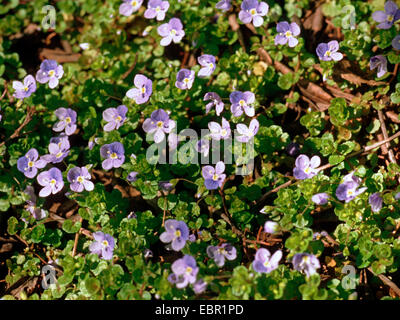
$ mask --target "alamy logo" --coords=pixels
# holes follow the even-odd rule
[[[250,133],[246,135],[236,130],[233,130],[233,138],[230,131],[223,129],[219,131],[211,131],[207,129],[202,129],[200,138],[195,130],[191,129],[184,129],[177,134],[176,130],[169,133],[161,142],[155,143],[153,134],[147,134],[147,141],[154,142],[147,150],[146,155],[147,161],[151,164],[200,164],[204,165],[215,164],[221,160],[226,164],[236,164],[236,174],[244,176],[249,174],[253,171],[255,154],[254,147],[254,137]]]

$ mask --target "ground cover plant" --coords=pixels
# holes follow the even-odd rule
[[[275,1],[240,0],[108,1],[80,0],[0,0],[0,298],[5,299],[162,299],[400,299],[400,192],[399,114],[400,92],[400,1],[297,0]]]

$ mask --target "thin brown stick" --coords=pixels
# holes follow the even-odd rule
[[[123,74],[121,78],[123,79],[121,80],[125,80],[134,69],[135,68],[138,61],[138,57],[139,53],[138,51],[135,56],[135,59],[133,65]]]
[[[16,138],[20,136],[20,133],[25,126],[31,121],[33,116],[35,112],[35,107],[29,107],[28,105],[27,109],[27,113],[25,118],[23,122],[14,132],[8,139],[0,143],[0,147],[1,147],[8,141],[12,139]]]
[[[381,110],[378,110],[378,115],[381,126],[381,130],[384,138],[386,141],[388,138],[388,136],[386,127],[383,114]],[[390,148],[390,143],[387,143],[385,144],[388,151],[388,156],[390,161],[393,163],[397,164],[393,152]]]
[[[74,244],[72,253],[72,257],[74,257],[76,253],[78,241],[79,239],[79,235],[80,229],[75,235]],[[82,223],[83,219],[81,217],[80,219],[80,223]]]

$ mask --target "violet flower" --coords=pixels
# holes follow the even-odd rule
[[[387,29],[391,28],[396,21],[400,19],[400,11],[397,6],[395,2],[391,1],[387,1],[384,6],[385,11],[377,11],[372,14],[372,18],[377,22],[378,22],[377,28],[382,29]]]
[[[241,10],[239,13],[239,18],[243,23],[247,24],[251,22],[253,23],[254,27],[258,27],[262,25],[264,21],[262,17],[265,16],[268,12],[269,8],[268,4],[262,1],[260,2],[257,0],[243,0],[242,4],[241,5]]]
[[[180,289],[186,287],[189,283],[193,285],[196,281],[197,274],[199,270],[197,266],[196,261],[192,256],[188,255],[184,255],[183,258],[177,260],[172,264],[171,268],[173,273],[168,276],[168,281],[176,285],[176,287]]]
[[[303,253],[299,253],[295,254],[292,261],[294,268],[295,269],[306,274],[307,277],[309,277],[314,274],[315,274],[317,269],[320,268],[320,264],[318,259],[313,254]]]
[[[169,116],[163,109],[159,109],[152,112],[151,117],[145,120],[143,124],[143,129],[146,133],[153,134],[154,140],[156,143],[160,143],[165,137],[166,132],[168,134],[174,129],[176,125],[175,121],[169,119]]]
[[[287,43],[289,44],[289,47],[295,47],[298,43],[298,39],[294,38],[300,34],[300,27],[294,22],[293,21],[290,25],[288,22],[284,21],[278,23],[276,28],[278,33],[275,38],[275,45],[279,44],[283,45]]]
[[[174,251],[180,251],[185,246],[186,242],[189,238],[189,229],[184,221],[179,221],[174,219],[170,219],[165,221],[165,230],[160,236],[160,240],[164,243],[171,243],[171,246]]]
[[[213,122],[213,121],[208,124],[209,129],[211,133],[210,134],[211,138],[215,140],[219,140],[224,139],[222,140],[228,139],[231,135],[231,131],[229,122],[223,117],[222,118],[222,125],[218,124],[217,122]]]
[[[387,59],[385,56],[381,55],[379,55],[372,57],[370,60],[370,70],[372,70],[376,68],[378,68],[378,70],[377,77],[379,78],[383,76],[387,71]]]
[[[56,109],[55,114],[59,120],[59,122],[55,123],[53,126],[53,130],[57,132],[61,132],[61,131],[65,130],[66,135],[72,135],[75,131],[77,127],[76,122],[77,117],[77,113],[73,110],[69,108],[68,109],[61,107],[61,108]]]
[[[165,15],[168,10],[170,5],[168,1],[156,0],[149,0],[147,9],[144,14],[144,17],[148,19],[152,19],[156,17],[157,21],[161,21],[165,19]]]
[[[40,198],[41,197],[46,197],[51,194],[55,194],[62,190],[62,189],[64,185],[63,179],[61,171],[58,168],[54,167],[50,169],[50,170],[42,172],[37,176],[37,180],[39,184],[43,187],[39,193]]]
[[[334,40],[327,43],[320,43],[317,47],[316,52],[319,58],[324,61],[332,61],[330,60],[338,61],[342,60],[343,56],[340,52],[337,52],[339,48],[339,44],[338,41]]]
[[[296,179],[302,180],[311,178],[317,174],[318,172],[317,168],[318,168],[321,162],[320,158],[317,156],[313,156],[310,161],[309,156],[303,155],[299,155],[296,160],[295,163],[295,167],[293,170],[293,174]]]
[[[205,158],[209,154],[210,146],[209,141],[205,139],[201,139],[196,143],[195,147],[196,151],[203,154]]]
[[[128,109],[125,105],[121,105],[116,108],[107,108],[107,109],[103,111],[103,120],[107,122],[107,124],[103,127],[104,131],[109,132],[115,129],[119,129],[124,123],[126,119],[126,114],[128,110]]]
[[[70,187],[72,191],[78,192],[82,192],[83,190],[92,191],[94,188],[94,184],[90,181],[91,177],[91,176],[86,167],[73,167],[68,171],[67,175],[67,179],[70,184]]]
[[[127,181],[131,182],[135,182],[137,179],[138,172],[135,172],[133,171],[129,173],[127,177]]]
[[[218,2],[215,7],[218,9],[225,11],[226,11],[230,10],[232,6],[231,4],[231,0],[222,0]]]
[[[17,162],[17,166],[18,170],[24,174],[27,178],[33,178],[37,175],[38,169],[44,168],[47,164],[46,160],[40,159],[38,160],[39,155],[37,150],[34,148],[32,148],[23,156],[19,158]]]
[[[143,0],[123,0],[123,2],[120,6],[119,8],[119,12],[120,14],[125,16],[129,16],[134,12],[138,11],[140,8],[143,2]]]
[[[279,264],[280,259],[281,261],[282,255],[282,251],[278,250],[271,256],[269,250],[264,248],[261,248],[256,251],[255,259],[252,264],[253,268],[256,272],[263,273],[269,273],[278,268]]]
[[[329,198],[329,195],[326,193],[320,193],[313,195],[311,199],[315,204],[319,205],[323,205],[327,203]]]
[[[186,69],[182,69],[178,71],[176,78],[175,86],[178,88],[183,90],[191,88],[194,81],[195,76],[195,72],[191,70]]]
[[[203,279],[199,279],[199,280],[195,282],[193,286],[193,290],[195,294],[200,294],[204,292],[206,290],[207,286],[207,281],[206,283]]]
[[[65,135],[61,135],[58,137],[54,137],[50,139],[50,142],[48,148],[49,152],[50,153],[41,157],[41,158],[49,163],[58,163],[62,162],[65,157],[67,157],[70,151],[70,144],[67,136]]]
[[[397,49],[395,50],[400,50],[400,35],[398,35],[392,40],[392,44],[393,48]]]
[[[216,264],[218,267],[222,267],[225,263],[225,259],[230,260],[230,261],[236,259],[237,255],[236,248],[230,244],[228,243],[224,243],[217,246],[208,246],[206,250],[209,257],[214,260]]]
[[[12,85],[15,92],[13,95],[15,98],[23,100],[24,98],[28,98],[32,93],[36,91],[36,82],[33,76],[32,75],[28,75],[24,78],[23,83],[19,81],[13,81]]]
[[[271,221],[266,221],[264,225],[264,231],[265,233],[274,234],[278,232],[279,228],[279,224],[277,222]]]
[[[375,194],[370,195],[369,199],[369,203],[373,212],[378,212],[381,210],[383,202],[383,200],[379,192],[373,193]]]
[[[259,127],[259,123],[257,119],[253,119],[250,123],[248,128],[245,124],[237,124],[236,130],[241,135],[236,136],[236,140],[243,143],[247,143],[257,134]]]
[[[141,74],[137,74],[134,79],[134,85],[137,87],[131,89],[127,91],[126,96],[132,99],[134,99],[137,104],[141,104],[146,103],[149,99],[152,93],[152,81],[145,76]]]
[[[211,109],[211,108],[215,106],[216,110],[216,115],[219,116],[223,110],[224,108],[224,104],[222,101],[222,100],[218,94],[214,92],[207,92],[204,97],[204,101],[211,100],[213,100],[206,105],[206,114],[208,114]]]
[[[215,168],[209,165],[203,167],[202,171],[202,175],[205,181],[204,180],[205,187],[209,190],[213,190],[219,188],[217,187],[222,187],[222,185],[226,177],[227,176],[223,173],[225,169],[225,164],[221,161],[220,161],[216,164]]]
[[[89,249],[91,253],[96,254],[102,259],[107,260],[111,260],[113,256],[113,252],[115,245],[115,239],[110,235],[100,231],[93,233],[93,235],[94,241],[90,244]]]
[[[198,60],[199,64],[203,67],[199,70],[198,75],[198,77],[202,78],[210,76],[214,71],[216,68],[216,59],[214,56],[207,54],[205,54],[198,57]]]
[[[340,184],[336,190],[336,195],[339,200],[344,201],[347,203],[349,202],[368,189],[366,187],[360,188],[359,187],[361,180],[358,176],[357,178],[351,171],[351,173],[345,176],[342,183]]]
[[[159,26],[157,30],[159,35],[164,38],[159,42],[163,46],[168,46],[172,41],[175,43],[179,43],[185,34],[185,31],[183,30],[183,26],[180,19],[178,18],[173,18],[167,23],[163,24]]]
[[[104,170],[108,170],[112,168],[117,168],[121,167],[125,160],[124,149],[123,145],[119,142],[114,142],[112,143],[103,145],[100,149],[100,153],[101,157],[106,159],[102,162],[102,167]]]
[[[295,142],[292,142],[288,144],[286,148],[286,152],[291,156],[295,156],[300,152],[300,148],[299,144]]]
[[[255,102],[255,94],[249,91],[243,92],[239,91],[235,91],[230,94],[231,110],[233,116],[238,117],[242,115],[243,111],[244,111],[247,116],[252,117],[254,116],[255,112],[254,106],[250,106]]]
[[[31,186],[27,186],[24,192],[31,197],[26,201],[27,205],[26,210],[31,213],[32,216],[37,220],[41,220],[45,218],[46,214],[45,210],[42,209],[37,207],[36,204],[37,200],[36,196],[34,192],[34,188]]]
[[[46,59],[41,63],[40,68],[37,73],[36,75],[36,79],[39,83],[43,84],[49,82],[49,88],[53,89],[54,88],[58,85],[59,81],[63,75],[64,71],[62,66],[58,64],[55,60],[48,60]]]

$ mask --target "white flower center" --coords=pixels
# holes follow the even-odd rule
[[[227,134],[227,130],[226,129],[222,129],[220,133],[222,136],[226,136]]]
[[[48,73],[49,77],[54,77],[55,75],[55,71],[54,70],[50,70]]]
[[[174,36],[176,35],[177,31],[174,29],[173,28],[170,32],[171,35]]]
[[[286,37],[288,38],[292,36],[292,35],[291,31],[287,31],[285,34]]]
[[[138,4],[136,0],[133,0],[131,3],[132,6],[134,7],[138,6],[136,5]]]
[[[250,10],[250,14],[254,16],[257,12],[256,9],[254,9],[254,8]]]

